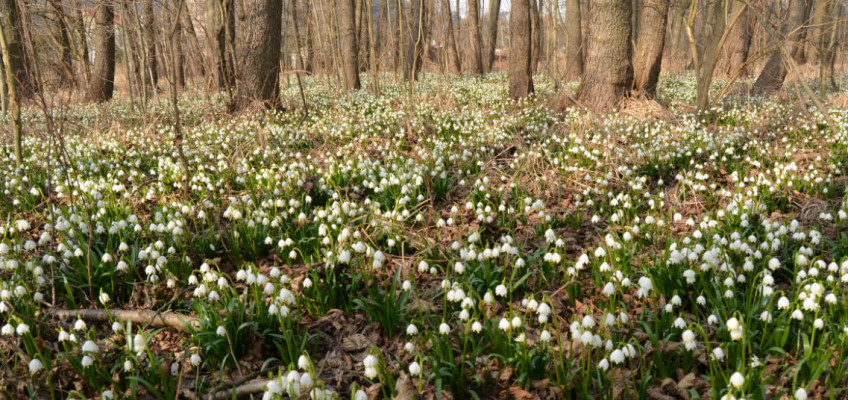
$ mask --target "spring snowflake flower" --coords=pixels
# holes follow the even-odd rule
[[[84,343],[82,347],[82,351],[85,353],[95,353],[99,351],[99,346],[94,342],[90,340],[89,340]]]
[[[601,370],[606,371],[609,369],[609,362],[606,358],[599,360],[598,366]]]
[[[508,292],[507,288],[505,285],[501,284],[497,286],[495,290],[495,294],[500,297],[504,297],[507,296]]]
[[[445,324],[444,322],[440,324],[439,329],[439,333],[444,335],[450,333],[450,327],[446,322]]]
[[[807,400],[808,397],[807,392],[804,388],[800,388],[795,391],[794,396],[795,400]]]
[[[414,324],[409,324],[406,329],[407,336],[408,335],[413,336],[418,334],[419,331],[416,325]]]
[[[724,351],[719,347],[717,347],[713,349],[711,357],[715,360],[720,361],[724,360],[725,355]]]
[[[92,365],[94,361],[93,358],[87,355],[86,355],[82,358],[81,363],[81,365],[84,367],[88,367]]]
[[[28,230],[32,227],[28,221],[22,219],[17,221],[15,226],[18,231],[23,232]]]
[[[623,351],[619,349],[616,349],[611,353],[609,358],[614,364],[618,364],[622,363],[625,359],[625,355]]]
[[[34,374],[37,373],[43,369],[43,365],[41,361],[37,358],[33,358],[29,363],[28,365],[30,374]]]
[[[16,333],[20,336],[22,336],[30,332],[30,328],[28,324],[24,323],[20,323],[16,328]]]
[[[15,328],[11,324],[7,323],[0,329],[0,333],[5,336],[13,336],[15,333]]]
[[[414,362],[409,365],[409,372],[411,376],[416,376],[420,375],[421,371],[421,367],[420,366],[417,362]]]
[[[476,321],[475,321],[472,323],[471,330],[476,333],[480,333],[482,330],[482,325],[480,322]]]
[[[731,376],[729,381],[732,386],[737,389],[741,389],[745,382],[745,378],[742,374],[738,372],[734,372]]]

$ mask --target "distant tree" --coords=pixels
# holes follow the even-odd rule
[[[153,0],[143,0],[142,8],[143,20],[143,40],[146,47],[143,51],[145,52],[144,58],[147,62],[145,74],[149,75],[147,81],[150,87],[157,88],[158,80],[158,67],[156,45],[156,23],[153,8]]]
[[[467,72],[472,75],[478,75],[483,73],[481,41],[481,35],[479,21],[479,0],[467,0],[467,8],[466,19],[468,20],[469,44],[469,64],[467,68]]]
[[[531,74],[535,74],[536,70],[538,67],[541,54],[541,14],[539,11],[539,6],[538,2],[544,0],[531,0],[530,3],[531,37]]]
[[[666,32],[666,25],[669,8],[668,0],[643,0],[641,6],[641,12],[638,37],[633,58],[634,82],[634,90],[649,97],[654,97],[659,79]]]
[[[566,0],[566,13],[565,17],[566,41],[566,70],[565,77],[566,81],[571,81],[583,75],[583,39],[581,29],[581,17],[582,17],[580,0]]]
[[[344,82],[347,88],[352,90],[360,88],[358,53],[355,16],[355,7],[354,0],[336,0],[338,23],[341,46],[341,52]]]
[[[737,0],[731,0],[731,14],[742,13],[735,25],[731,28],[720,59],[717,68],[718,72],[726,76],[731,76],[738,73],[741,76],[745,76],[748,68],[742,68],[748,60],[748,55],[752,39],[751,19],[747,7],[744,2]]]
[[[92,102],[104,102],[112,99],[114,87],[116,46],[115,37],[114,14],[113,6],[111,0],[99,0],[96,6],[95,15],[94,49],[95,55],[91,79],[89,83],[86,99]]]
[[[510,29],[511,37],[508,58],[509,90],[510,96],[515,99],[522,98],[534,91],[531,70],[531,26],[531,2],[536,0],[512,0],[510,15]]]
[[[450,0],[441,0],[441,12],[445,21],[445,42],[444,47],[446,48],[447,68],[450,73],[457,74],[461,72],[461,66],[457,50],[453,24],[453,18],[450,5]]]
[[[245,0],[240,21],[244,21],[238,32],[244,34],[240,40],[243,45],[244,53],[240,58],[242,62],[239,69],[238,90],[238,98],[236,102],[236,109],[244,109],[257,105],[266,108],[273,108],[279,105],[279,88],[280,70],[282,10],[282,0]]]
[[[14,69],[13,52],[10,46],[10,42],[5,29],[0,29],[0,52],[2,55],[3,77],[1,79],[5,79],[5,88],[0,88],[8,90],[8,105],[11,111],[10,120],[12,126],[14,146],[14,154],[17,165],[21,167],[23,162],[22,151],[22,133],[20,109],[21,109],[18,78]],[[5,16],[4,22],[8,21],[8,16]]]
[[[777,45],[783,46],[785,53],[790,57],[794,58],[795,54],[801,47],[799,40],[801,36],[801,28],[807,19],[809,9],[805,0],[790,0],[789,5],[788,14],[785,20],[782,30],[784,37],[783,42]],[[779,50],[773,50],[763,69],[752,87],[752,94],[769,94],[779,90],[782,86],[788,72],[786,61],[783,57],[783,53]]]
[[[577,91],[577,100],[583,105],[596,112],[607,112],[618,105],[631,89],[633,80],[633,71],[630,54],[631,24],[631,2],[618,0],[598,0],[592,2],[584,77]]]
[[[423,55],[426,42],[426,23],[422,20],[426,14],[425,4],[426,0],[410,0],[411,10],[409,18],[410,34],[406,46],[406,65],[404,69],[404,78],[408,80],[416,80],[423,64]]]
[[[489,11],[487,27],[486,48],[486,55],[484,59],[484,70],[488,72],[492,70],[495,57],[495,53],[497,42],[499,17],[500,15],[501,0],[489,0]]]

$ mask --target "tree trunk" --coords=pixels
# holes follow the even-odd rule
[[[597,0],[592,3],[589,34],[587,43],[586,72],[577,93],[577,100],[584,106],[598,113],[608,112],[624,98],[632,86],[633,72],[630,55],[631,23],[631,5],[630,1],[612,0]]]
[[[410,33],[406,49],[406,65],[404,71],[404,78],[407,80],[416,80],[422,67],[423,59],[424,46],[426,42],[425,25],[423,18],[426,12],[424,8],[425,0],[411,0],[411,13],[409,19]]]
[[[479,21],[479,0],[467,0],[467,10],[466,19],[468,20],[469,42],[469,59],[468,72],[472,75],[478,75],[483,73],[481,39],[481,35]]]
[[[488,72],[492,71],[497,43],[499,15],[500,15],[501,0],[489,0],[489,6],[490,4],[488,19],[486,45],[486,56],[484,60],[484,69]]]
[[[538,0],[530,0],[531,39],[531,74],[535,74],[538,67],[541,54],[541,14],[539,10]]]
[[[10,45],[6,29],[0,29],[0,53],[2,53],[3,76],[1,79],[5,79],[5,85],[8,90],[8,97],[9,107],[11,112],[10,119],[12,125],[14,148],[14,154],[17,166],[21,168],[23,163],[22,148],[22,138],[20,94],[18,90],[20,79],[16,75],[17,71],[12,68],[16,64],[13,60],[14,53]],[[5,14],[4,22],[8,22],[8,15]]]
[[[86,25],[83,16],[82,7],[77,7],[75,12],[74,21],[77,38],[79,44],[77,56],[81,65],[86,86],[90,84],[91,78],[91,72],[90,67],[88,45],[86,37]]]
[[[91,79],[86,97],[86,101],[97,102],[109,101],[113,97],[115,70],[115,57],[116,49],[114,19],[114,11],[110,0],[100,0],[96,6],[95,15],[95,26],[94,45],[95,56]]]
[[[565,81],[572,81],[583,75],[583,59],[582,52],[583,42],[581,28],[581,7],[580,0],[567,0],[566,3],[566,50],[566,66]]]
[[[176,76],[175,78],[177,87],[181,89],[185,87],[185,55],[182,44],[183,32],[182,21],[178,17],[182,12],[182,10],[173,9],[170,17],[172,21],[169,25],[175,29],[174,35],[170,37],[171,43],[170,45],[174,47],[174,58],[171,62],[176,63],[175,67]],[[182,4],[182,1],[177,0],[177,4]]]
[[[341,52],[345,85],[347,89],[352,90],[361,89],[358,67],[358,52],[355,21],[355,6],[352,0],[339,0],[336,2],[338,23],[341,46]]]
[[[149,76],[148,83],[152,88],[156,88],[159,83],[159,67],[156,56],[156,18],[153,14],[153,0],[144,0],[141,11],[144,16],[144,41],[146,46],[147,70],[145,73]]]
[[[509,90],[510,96],[515,100],[526,96],[534,91],[531,70],[531,45],[532,30],[530,3],[536,0],[512,0],[510,15],[510,47],[508,55]]]
[[[257,104],[265,108],[276,108],[279,104],[280,52],[281,46],[282,0],[245,0],[243,9],[244,15],[239,19],[245,22],[240,30],[243,35],[240,41],[244,44],[243,62],[239,69],[240,77],[238,81],[238,97],[236,108],[242,110]]]
[[[23,37],[21,21],[19,19],[19,11],[16,0],[0,0],[0,29],[2,29],[7,43],[8,61],[18,86],[19,92],[23,97],[27,97],[35,90],[29,77],[28,69],[26,65],[27,60],[23,44]]]
[[[461,70],[460,62],[457,50],[455,36],[453,28],[453,17],[450,5],[450,0],[441,0],[443,18],[445,19],[445,42],[443,46],[446,50],[447,63],[448,71],[453,74],[459,74]]]
[[[752,88],[752,94],[765,95],[773,93],[781,88],[788,72],[785,62],[779,50],[774,50],[769,57],[768,61],[755,82]],[[782,31],[786,38],[779,45],[783,46],[789,57],[794,57],[800,46],[798,40],[800,37],[800,31],[798,28],[806,21],[807,17],[806,13],[808,8],[805,0],[790,0],[788,12]]]
[[[634,84],[634,90],[654,98],[660,73],[666,30],[666,26],[669,8],[667,0],[643,0],[640,19],[640,29],[633,58]]]
[[[742,14],[730,31],[724,47],[722,57],[717,67],[718,72],[726,76],[731,76],[737,73],[747,61],[752,35],[750,14],[744,2],[737,0],[730,0],[733,1],[731,8],[731,15],[734,15],[742,10]],[[745,76],[745,71],[741,71],[740,76]]]
[[[76,80],[73,72],[71,44],[70,34],[66,17],[61,1],[51,0],[50,4],[54,11],[55,19],[57,26],[58,33],[59,49],[61,53],[60,64],[62,83],[71,85],[71,87],[76,87]]]

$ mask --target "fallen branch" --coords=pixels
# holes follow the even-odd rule
[[[114,320],[124,323],[130,321],[140,324],[146,324],[156,327],[169,327],[181,331],[187,331],[191,328],[197,328],[200,324],[200,317],[192,316],[170,312],[158,312],[150,310],[111,310],[89,309],[77,310],[55,309],[48,309],[46,313],[60,319],[65,319],[78,318],[85,321],[98,322],[108,322]]]
[[[180,392],[183,396],[192,400],[222,400],[238,398],[246,395],[264,392],[265,388],[269,381],[266,379],[258,379],[249,382],[242,385],[218,391],[212,390],[208,394],[200,396],[188,389],[184,389]]]

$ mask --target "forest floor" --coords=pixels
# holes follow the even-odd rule
[[[538,96],[518,103],[508,99],[505,74],[450,80],[428,75],[413,87],[384,81],[377,96],[367,78],[362,92],[338,93],[321,79],[306,80],[307,114],[296,85],[284,90],[288,112],[225,116],[225,97],[183,97],[179,103],[185,141],[175,145],[172,108],[166,101],[142,107],[122,100],[106,105],[78,105],[47,116],[35,107],[25,112],[25,167],[16,169],[8,143],[0,151],[0,362],[0,398],[78,399],[335,398],[697,399],[842,398],[848,397],[848,176],[848,109],[832,107],[828,117],[788,96],[777,100],[728,96],[706,114],[693,112],[694,78],[665,76],[659,89],[660,119],[653,104],[598,118],[577,108],[555,111],[551,82],[537,81]],[[47,120],[62,134],[48,134]]]

